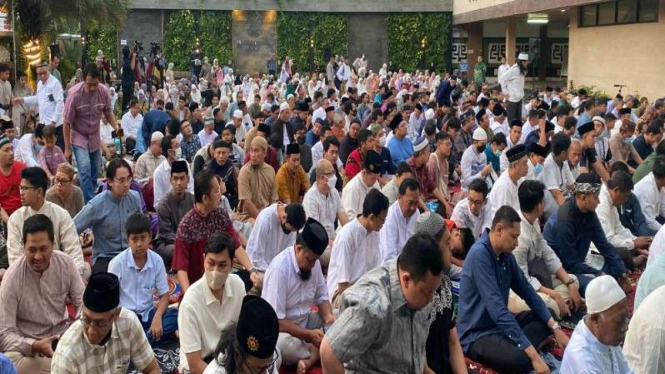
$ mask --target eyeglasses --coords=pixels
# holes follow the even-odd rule
[[[243,359],[243,363],[249,372],[253,374],[268,374],[272,373],[277,362],[280,356],[278,351],[276,350],[275,349],[273,356],[273,360],[267,365],[263,367],[257,372],[255,373],[247,364]]]
[[[121,184],[131,184],[131,183],[133,180],[133,178],[131,177],[127,178],[124,178],[114,179],[115,182]]]
[[[33,190],[37,188],[38,187],[30,186],[19,186],[20,193],[21,192],[25,192],[29,190]]]
[[[67,185],[72,182],[70,181],[72,180],[65,179],[56,179],[55,182],[56,184],[63,185]]]
[[[115,312],[110,318],[101,320],[91,320],[83,315],[79,318],[85,327],[89,327],[92,326],[93,328],[100,329],[105,329],[109,327],[113,322],[113,318],[115,317]]]

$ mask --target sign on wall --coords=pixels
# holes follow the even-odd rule
[[[563,65],[568,55],[568,43],[551,43],[550,50],[550,63],[553,65]]]
[[[466,42],[464,43],[453,43],[452,46],[452,63],[454,64],[458,64],[463,61],[467,61],[468,47]]]

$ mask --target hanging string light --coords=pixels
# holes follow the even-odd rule
[[[41,60],[41,52],[39,40],[33,40],[24,44],[23,48],[25,56],[29,65],[36,66]]]

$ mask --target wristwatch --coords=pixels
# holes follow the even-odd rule
[[[628,274],[626,273],[622,273],[620,277],[621,278],[626,279],[628,278]]]
[[[568,282],[566,282],[566,286],[569,286],[575,284],[576,282],[575,278],[570,278]]]
[[[552,328],[553,332],[554,331],[558,329],[561,329],[561,325],[557,322],[556,321]]]

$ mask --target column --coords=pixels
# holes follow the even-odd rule
[[[516,57],[515,53],[516,51],[516,24],[514,19],[509,19],[507,24],[506,33],[506,56],[507,62],[510,66],[515,63]]]
[[[476,22],[466,25],[467,35],[467,59],[469,71],[467,75],[470,82],[473,77],[473,73],[478,56],[484,56],[486,64],[487,62],[487,57],[483,53],[482,46],[483,48],[483,22]]]

